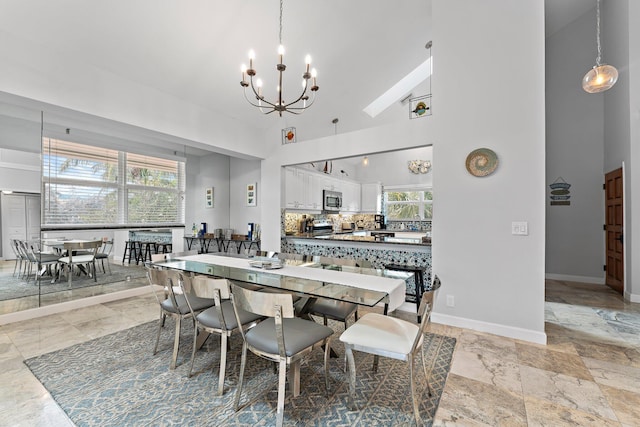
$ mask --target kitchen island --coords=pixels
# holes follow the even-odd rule
[[[376,236],[374,231],[369,232],[365,230],[352,233],[313,235],[313,233],[302,233],[283,236],[281,244],[281,252],[312,256],[352,259],[369,261],[374,268],[383,269],[387,266],[395,265],[419,268],[422,272],[421,276],[427,288],[431,282],[431,243],[424,242],[420,234],[397,233],[392,237],[386,237],[381,234]],[[415,303],[416,291],[414,279],[412,278],[406,281],[406,302]],[[413,304],[404,304],[399,310],[413,312],[416,308]]]
[[[396,233],[398,237],[388,237],[362,234],[357,232],[355,233],[316,235],[310,233],[287,235],[282,238],[281,247],[281,252],[305,255],[364,260],[371,262],[373,267],[380,268],[393,264],[420,267],[425,271],[425,279],[429,284],[431,269],[431,243],[424,242],[417,232],[414,238],[410,234]]]

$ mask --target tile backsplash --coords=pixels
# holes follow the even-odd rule
[[[354,223],[358,227],[366,229],[374,229],[374,214],[309,214],[284,212],[284,226],[285,232],[297,232],[298,228],[298,224],[304,214],[307,218],[312,217],[315,221],[332,223],[334,231],[338,232],[342,230],[342,223]]]
[[[283,224],[284,232],[294,233],[298,231],[298,225],[303,216],[310,217],[317,221],[324,221],[332,223],[334,232],[338,232],[342,230],[342,223],[354,223],[356,227],[371,230],[375,228],[375,214],[306,214],[295,212],[287,212],[283,209]],[[427,232],[431,231],[431,221],[416,220],[398,221],[388,221],[385,227],[389,230],[424,231]]]

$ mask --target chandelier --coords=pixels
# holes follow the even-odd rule
[[[618,72],[616,68],[610,65],[605,64],[601,64],[601,60],[602,52],[600,38],[600,0],[597,0],[597,7],[596,14],[597,26],[596,30],[597,36],[597,52],[596,65],[584,75],[582,82],[582,86],[585,91],[589,93],[597,93],[605,91],[611,88],[616,82],[618,78]]]
[[[262,113],[269,114],[277,111],[280,117],[284,111],[294,114],[299,114],[312,105],[315,99],[315,94],[319,88],[317,85],[317,73],[315,68],[310,71],[311,56],[307,55],[305,59],[306,65],[306,69],[302,76],[302,92],[294,101],[286,102],[283,98],[283,73],[286,69],[286,65],[283,63],[284,49],[282,42],[282,22],[283,0],[280,0],[279,41],[278,53],[279,61],[276,66],[278,73],[277,100],[273,102],[266,100],[262,93],[263,84],[262,80],[258,78],[254,79],[257,73],[253,66],[253,62],[255,58],[255,52],[250,49],[249,56],[249,68],[242,64],[242,80],[240,83],[243,88],[245,99],[253,106],[259,108]],[[247,88],[251,87],[252,94],[247,95]],[[312,91],[310,100],[308,90]],[[247,75],[249,76],[249,81],[245,80]],[[309,86],[309,79],[313,79]],[[255,102],[251,99],[255,97]]]

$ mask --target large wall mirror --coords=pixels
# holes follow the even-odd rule
[[[56,208],[70,217],[82,206],[86,206],[104,190],[100,185],[89,187],[78,185],[71,176],[84,176],[87,181],[109,181],[105,175],[114,173],[122,148],[149,137],[132,129],[92,118],[81,117],[57,108],[38,108],[23,100],[0,93],[0,253],[0,315],[147,285],[144,266],[133,258],[122,261],[124,243],[132,230],[107,224],[100,226],[84,226],[79,222],[69,227],[51,224],[46,211]],[[89,248],[69,249],[69,241],[101,241],[96,260],[96,272],[91,271],[83,264],[68,266],[68,254],[78,256],[92,252]],[[140,240],[172,242],[171,233],[167,239],[166,229],[139,230]],[[164,144],[156,142],[156,151],[165,158],[185,158],[185,152],[175,152],[177,145]],[[76,143],[98,148],[84,152],[74,149]],[[115,152],[115,165],[103,156],[104,152]],[[89,215],[86,211],[76,215]]]

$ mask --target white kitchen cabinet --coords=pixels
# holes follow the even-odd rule
[[[304,190],[303,186],[305,181],[305,175],[303,171],[297,168],[289,167],[285,167],[285,207],[289,209],[302,209],[306,208],[304,200]]]
[[[343,212],[360,212],[360,203],[361,193],[360,184],[355,182],[346,181],[342,181],[343,207],[340,211]]]
[[[323,191],[326,190],[342,192],[343,196],[343,212],[359,212],[361,204],[361,194],[360,184],[356,182],[341,180],[330,175],[293,167],[285,167],[285,199],[284,208],[289,209],[319,211],[323,209]]]
[[[382,199],[382,187],[380,183],[367,183],[361,185],[361,212],[366,213],[380,213],[381,209]]]
[[[323,197],[324,183],[325,181],[323,176],[313,173],[309,173],[307,182],[306,180],[306,185],[307,189],[305,190],[306,196],[306,203],[307,209],[316,210],[322,210],[323,206]]]

